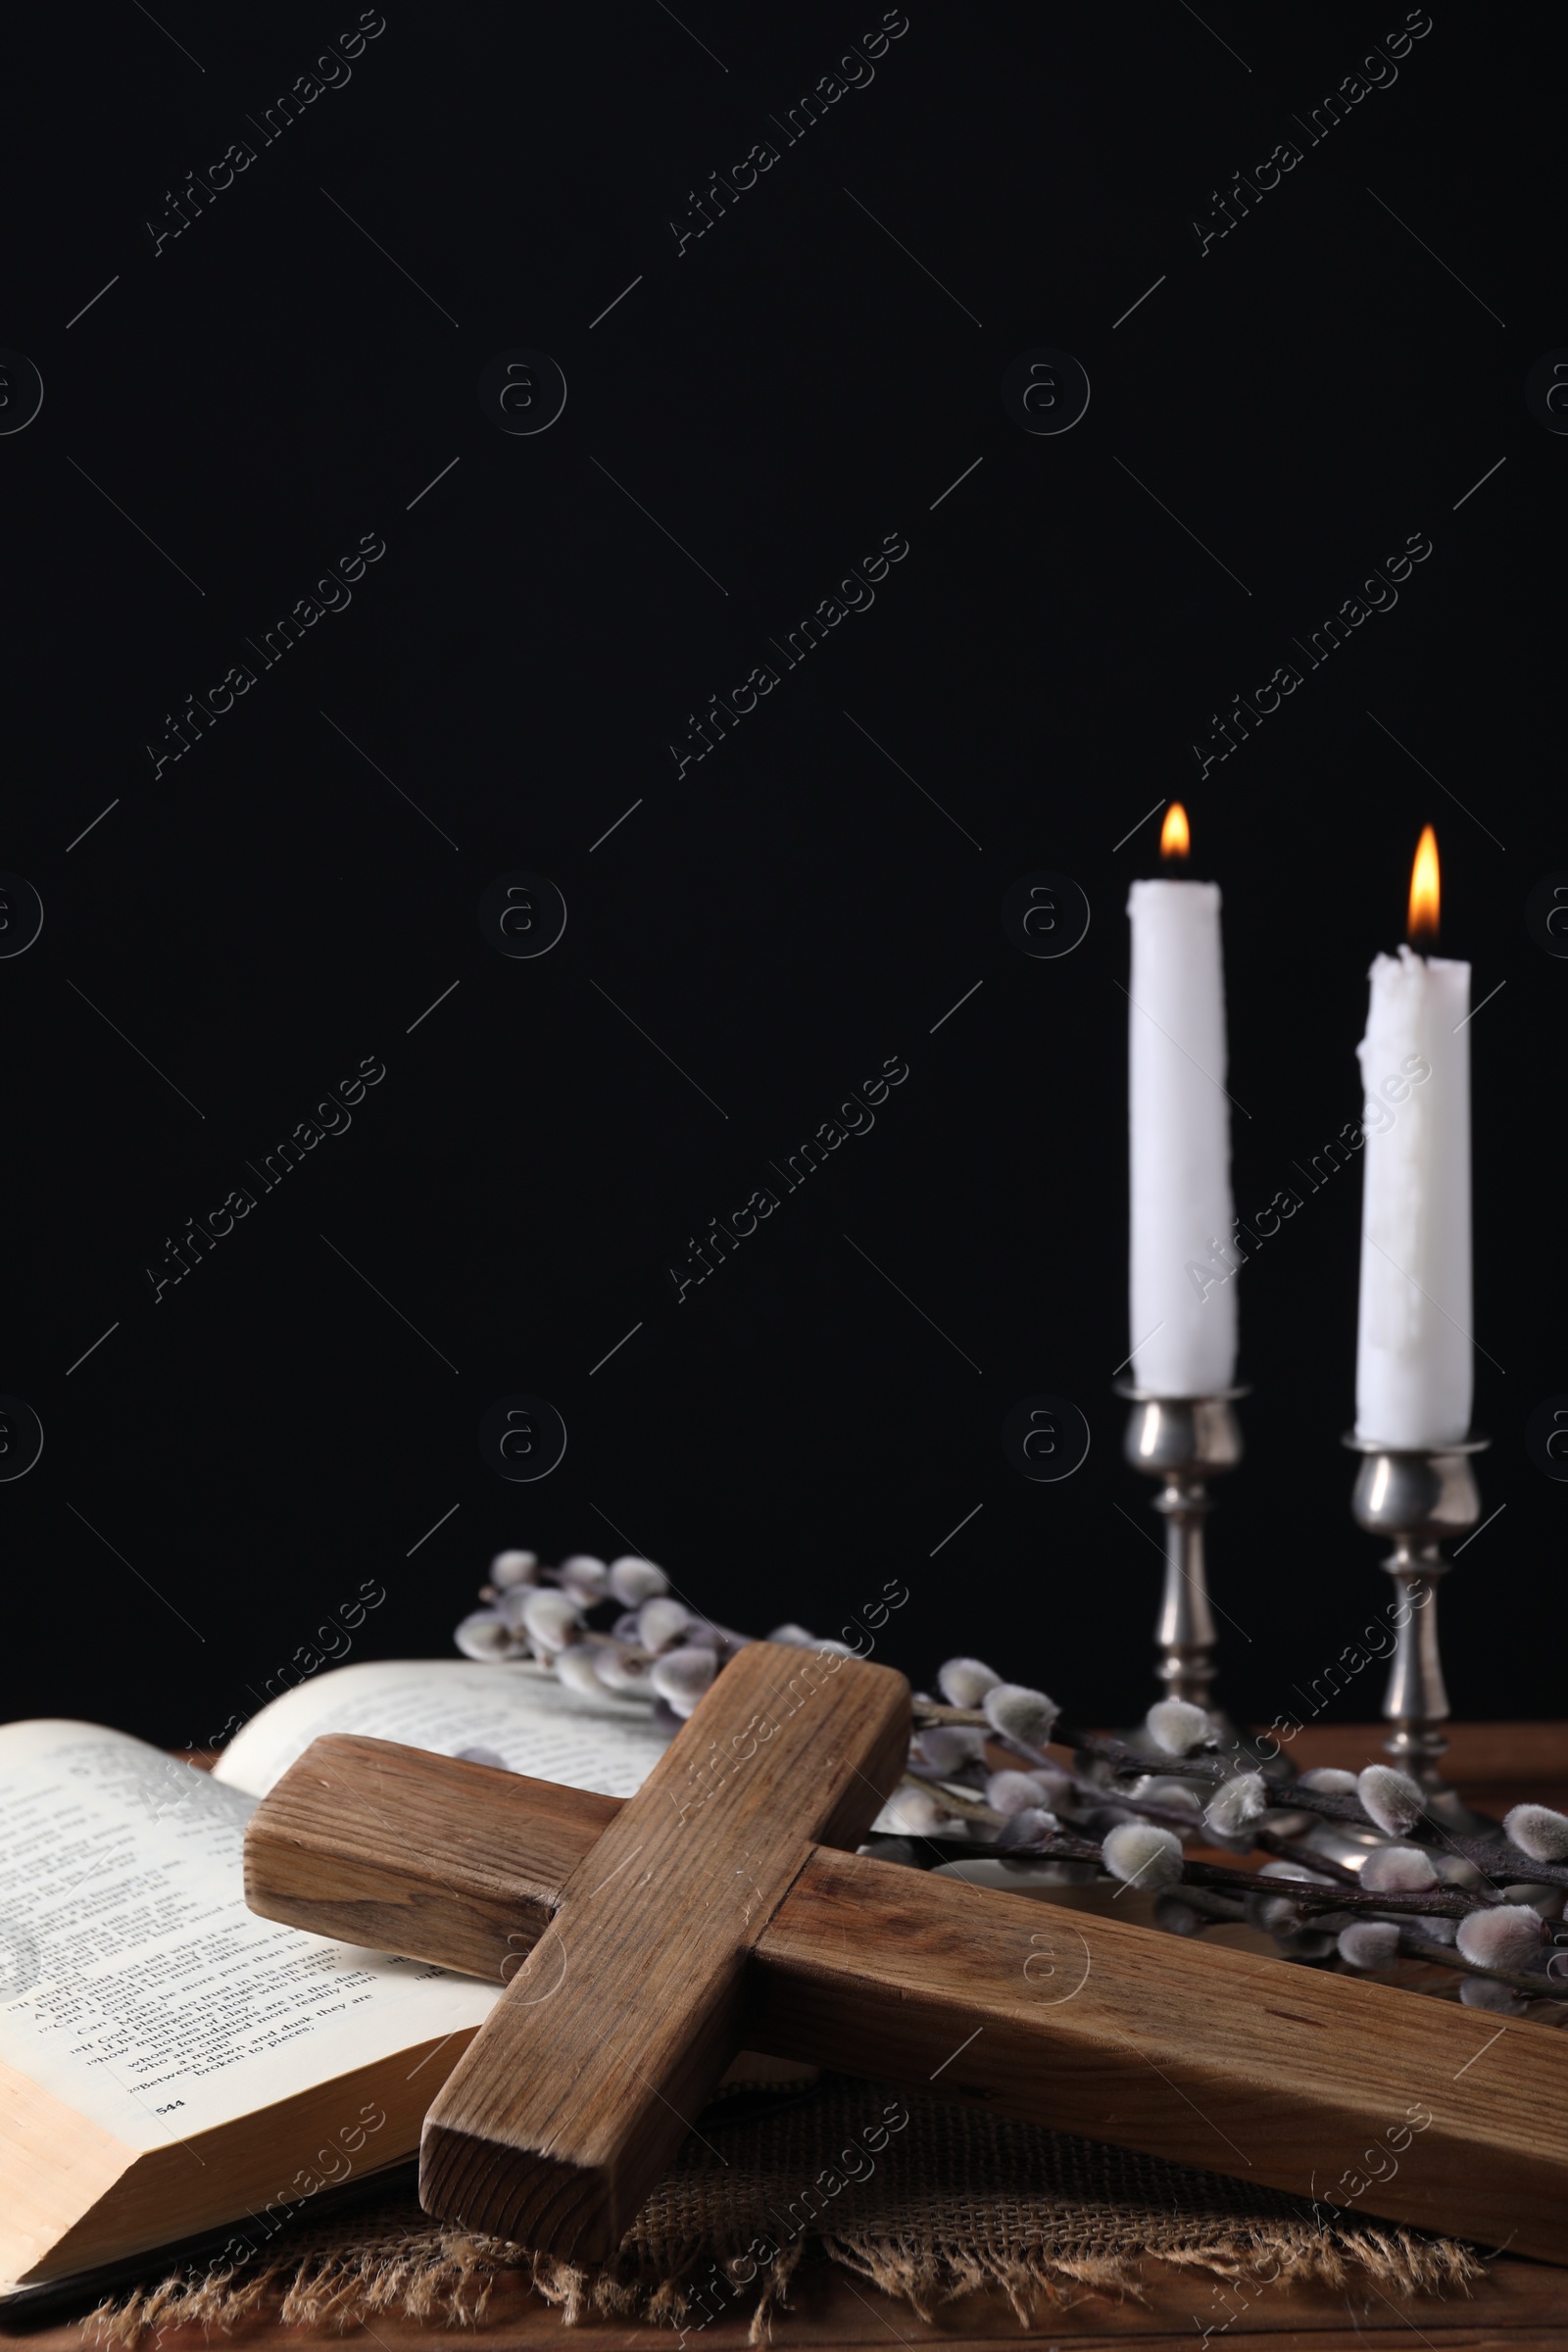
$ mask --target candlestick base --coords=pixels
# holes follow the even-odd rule
[[[1116,1393],[1133,1402],[1123,1448],[1130,1465],[1162,1482],[1152,1505],[1164,1519],[1165,1579],[1154,1633],[1160,1696],[1183,1698],[1211,1712],[1225,1745],[1240,1741],[1234,1727],[1212,1709],[1209,1695],[1214,1678],[1215,1628],[1207,1588],[1203,1523],[1212,1506],[1206,1490],[1209,1477],[1232,1467],[1243,1457],[1243,1439],[1232,1401],[1250,1393],[1244,1386],[1200,1397],[1161,1397],[1128,1383],[1116,1383]],[[1142,1724],[1129,1737],[1134,1743],[1149,1743]]]
[[[1470,1458],[1491,1443],[1479,1436],[1427,1449],[1397,1448],[1351,1435],[1343,1443],[1362,1456],[1352,1492],[1352,1514],[1365,1531],[1391,1538],[1394,1548],[1382,1565],[1395,1581],[1398,1597],[1391,1620],[1396,1637],[1382,1712],[1392,1728],[1384,1743],[1386,1754],[1427,1791],[1429,1811],[1448,1828],[1474,1834],[1494,1832],[1497,1824],[1469,1812],[1439,1769],[1448,1744],[1444,1727],[1450,1712],[1442,1666],[1438,1627],[1438,1587],[1452,1565],[1440,1545],[1477,1526],[1481,1501]]]

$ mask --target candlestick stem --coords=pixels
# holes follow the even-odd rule
[[[1183,1698],[1207,1709],[1214,1676],[1215,1630],[1207,1587],[1203,1522],[1212,1507],[1207,1489],[1208,1477],[1234,1466],[1243,1452],[1241,1431],[1230,1400],[1244,1390],[1196,1398],[1158,1397],[1126,1386],[1118,1392],[1134,1399],[1125,1440],[1125,1457],[1136,1468],[1162,1481],[1151,1506],[1164,1518],[1164,1585],[1155,1624],[1156,1673],[1164,1696]]]
[[[1438,1581],[1451,1566],[1432,1545],[1418,1548],[1403,1544],[1384,1565],[1398,1589],[1396,1639],[1383,1713],[1393,1727],[1384,1743],[1387,1754],[1426,1788],[1442,1788],[1440,1761],[1449,1742],[1443,1728],[1450,1713],[1443,1673],[1438,1635]]]
[[[1439,1769],[1449,1742],[1444,1728],[1450,1714],[1439,1642],[1438,1588],[1453,1564],[1442,1549],[1443,1543],[1475,1527],[1480,1517],[1480,1499],[1470,1456],[1489,1443],[1476,1438],[1423,1450],[1398,1449],[1352,1438],[1345,1442],[1362,1455],[1352,1493],[1352,1511],[1359,1527],[1392,1540],[1393,1549],[1382,1565],[1395,1581],[1397,1596],[1393,1622],[1396,1637],[1383,1707],[1390,1729],[1384,1751],[1429,1792],[1431,1808],[1453,1827],[1475,1823]]]

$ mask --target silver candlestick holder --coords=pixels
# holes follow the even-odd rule
[[[1450,1714],[1438,1641],[1438,1586],[1453,1565],[1440,1546],[1477,1526],[1481,1498],[1470,1458],[1491,1443],[1478,1437],[1428,1449],[1403,1449],[1351,1436],[1343,1442],[1362,1456],[1353,1487],[1351,1511],[1362,1530],[1392,1539],[1394,1548],[1382,1564],[1396,1582],[1399,1604],[1395,1613],[1396,1642],[1382,1712],[1393,1728],[1383,1744],[1388,1755],[1428,1792],[1429,1810],[1450,1829],[1494,1832],[1496,1826],[1471,1813],[1441,1776],[1440,1763],[1449,1744],[1444,1728]]]
[[[1117,1383],[1115,1392],[1133,1401],[1123,1450],[1131,1466],[1162,1481],[1152,1506],[1164,1519],[1165,1575],[1154,1634],[1161,1695],[1185,1699],[1207,1709],[1214,1673],[1215,1629],[1207,1590],[1203,1522],[1212,1506],[1206,1485],[1211,1476],[1233,1467],[1242,1457],[1244,1441],[1232,1401],[1250,1392],[1239,1387],[1201,1397],[1159,1396],[1128,1383]]]

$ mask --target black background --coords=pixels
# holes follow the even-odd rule
[[[1416,833],[1431,818],[1444,854],[1444,950],[1474,962],[1474,1027],[1477,1397],[1487,1513],[1443,1601],[1457,1713],[1553,1714],[1556,1649],[1541,1638],[1568,1499],[1525,1456],[1525,1419],[1564,1379],[1557,1134],[1565,967],[1526,935],[1529,889],[1567,859],[1552,696],[1562,628],[1549,577],[1568,446],[1530,418],[1523,377],[1565,331],[1551,165],[1564,59],[1560,21],[1441,1],[1396,74],[1315,145],[1299,123],[1405,11],[910,6],[873,75],[790,145],[778,122],[882,16],[877,8],[441,8],[388,0],[384,31],[270,144],[254,122],[356,20],[355,8],[164,6],[41,11],[11,28],[4,342],[42,370],[43,411],[0,451],[11,607],[3,864],[42,893],[42,936],[0,971],[9,1198],[0,1385],[42,1416],[44,1455],[0,1496],[7,1567],[5,1711],[89,1715],[172,1743],[213,1737],[368,1578],[386,1590],[353,1655],[442,1653],[496,1546],[648,1552],[705,1608],[755,1631],[793,1616],[825,1633],[893,1574],[911,1590],[881,1652],[921,1677],[961,1646],[1102,1721],[1144,1706],[1158,1572],[1147,1491],[1124,1465],[1126,885],[1154,864],[1157,801],[1186,798],[1199,872],[1223,885],[1239,1210],[1295,1185],[1304,1205],[1241,1275],[1247,1463],[1221,1487],[1211,1550],[1231,1708],[1266,1719],[1348,1642],[1388,1592],[1348,1512],[1360,1178],[1353,1164],[1310,1193],[1297,1171],[1354,1116],[1367,962],[1397,944]],[[1398,597],[1204,778],[1189,747],[1415,532],[1434,543]],[[909,1065],[876,1118],[678,1305],[670,1268],[891,1055]],[[683,776],[668,747],[891,532],[909,544],[875,595]],[[552,1400],[570,1440],[548,1481],[509,1488],[479,1458],[480,1415],[514,1391]],[[1001,1452],[1007,1409],[1040,1390],[1076,1401],[1094,1441],[1074,1478],[1030,1487]],[[1094,919],[1066,959],[1027,960],[1003,935],[1003,895],[1039,866],[1078,879]],[[556,881],[570,918],[548,957],[505,960],[478,932],[484,886],[516,867]],[[1070,434],[1026,435],[1003,409],[1004,370],[1036,345],[1076,354],[1094,392]],[[569,398],[547,434],[512,438],[480,412],[480,370],[514,346],[554,356]],[[246,1172],[368,1055],[387,1075],[273,1193]],[[271,669],[246,649],[368,532],[387,553]],[[155,1304],[167,1242],[244,1183],[257,1208]],[[154,779],[168,716],[244,661],[257,685]],[[1302,161],[1201,255],[1215,192],[1293,137]],[[243,138],[257,160],[154,255],[174,193]],[[691,196],[768,138],[779,161],[698,239]],[[1372,1673],[1338,1711],[1376,1713]]]

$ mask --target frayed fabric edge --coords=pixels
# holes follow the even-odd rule
[[[175,2278],[95,2310],[88,2325],[98,2345],[132,2352],[163,2330],[193,2324],[224,2331],[258,2317],[343,2334],[387,2315],[439,2326],[482,2328],[498,2278],[515,2276],[561,2311],[564,2326],[592,2317],[639,2321],[698,2335],[716,2318],[740,2317],[753,2295],[749,2341],[770,2341],[773,2319],[788,2310],[789,2287],[808,2245],[929,2322],[944,2306],[972,2293],[1001,2290],[1023,2328],[1045,2311],[1064,2311],[1092,2294],[1141,2299],[1146,2278],[1138,2255],[1055,2254],[1045,2246],[1004,2250],[867,2231],[805,2238],[742,2282],[733,2275],[745,2252],[716,2253],[710,2242],[684,2250],[658,2280],[631,2262],[587,2268],[464,2231],[369,2245],[358,2250],[317,2249],[245,2275],[235,2271],[194,2280]],[[1152,2249],[1157,2260],[1238,2284],[1312,2282],[1342,2288],[1361,2277],[1393,2296],[1465,2294],[1486,2267],[1470,2247],[1395,2229],[1369,2230],[1363,2226],[1351,2236],[1331,2228],[1308,2237],[1287,2230],[1257,2229],[1181,2247]]]
[[[830,2236],[820,2241],[830,2259],[884,2293],[902,2299],[926,2323],[934,2320],[942,2307],[974,2292],[1004,2292],[1021,2328],[1029,2326],[1045,2311],[1064,2311],[1090,2293],[1143,2301],[1147,2276],[1138,2255],[1055,2255],[1044,2246],[1008,2251],[889,2239],[870,2232]],[[1485,2263],[1472,2249],[1453,2240],[1428,2238],[1397,2229],[1346,2234],[1331,2230],[1311,2238],[1264,2229],[1205,2244],[1152,2249],[1150,2258],[1235,2284],[1313,2283],[1342,2289],[1361,2278],[1393,2296],[1464,2294],[1485,2273]]]

